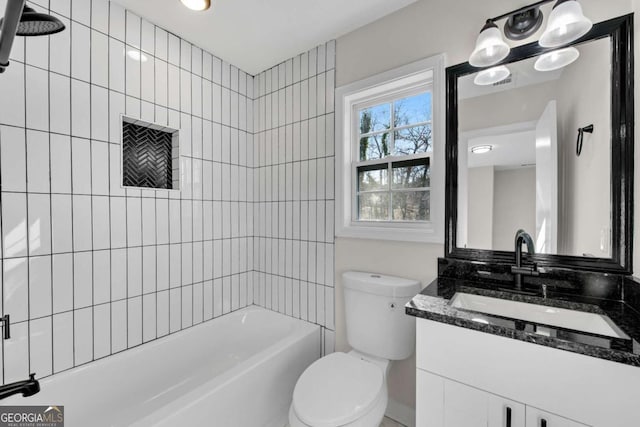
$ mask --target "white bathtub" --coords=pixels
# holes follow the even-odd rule
[[[2,404],[37,405],[64,405],[66,427],[137,426],[222,426],[226,427],[285,426],[294,385],[304,369],[320,356],[320,330],[317,326],[257,307],[248,307],[186,330],[101,360],[40,380],[41,392],[29,398],[14,397]]]

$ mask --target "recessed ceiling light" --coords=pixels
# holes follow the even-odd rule
[[[211,5],[211,1],[209,0],[179,0],[181,1],[183,5],[192,10],[199,11],[203,11],[209,9]]]
[[[129,50],[128,52],[127,50],[127,55],[132,59],[136,61],[142,62],[146,62],[148,60],[147,56],[138,51],[134,50]]]
[[[479,145],[471,148],[471,152],[475,154],[483,154],[489,152],[493,149],[493,146],[489,145]]]

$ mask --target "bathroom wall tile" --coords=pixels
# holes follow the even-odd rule
[[[111,354],[111,305],[108,303],[106,304],[97,305],[93,307],[94,337],[94,358],[97,359],[107,356]]]
[[[170,332],[172,333],[177,331],[181,329],[182,325],[182,315],[181,311],[182,305],[182,292],[181,288],[178,288],[169,290],[169,314]]]
[[[91,71],[90,61],[91,57],[91,32],[88,27],[72,20],[71,27],[71,77],[88,82],[90,81]]]
[[[28,201],[28,222],[29,244],[29,256],[51,254],[51,207],[49,194],[29,194],[27,199]]]
[[[71,86],[71,125],[72,135],[84,138],[90,138],[90,85],[87,83],[72,79]]]
[[[101,32],[108,35],[109,29],[109,0],[91,0],[91,24],[92,28]]]
[[[5,383],[8,383],[23,380],[29,376],[29,339],[27,323],[20,324],[12,324],[11,329],[12,339],[4,343],[4,358],[3,360],[5,369],[4,378]]]
[[[126,42],[127,44],[136,48],[140,48],[141,30],[141,18],[129,11],[126,11],[126,15],[125,19],[126,25]]]
[[[125,45],[120,41],[113,39],[109,39],[109,85],[110,89],[120,92],[124,92],[125,88]]]
[[[165,290],[157,293],[156,301],[157,305],[156,308],[157,318],[156,320],[157,336],[160,337],[167,335],[169,332],[169,291]]]
[[[52,270],[53,274],[52,279],[53,292],[52,296],[53,304],[53,312],[58,313],[65,312],[73,309],[73,255],[69,253],[67,254],[52,255]]]
[[[130,96],[137,98],[140,98],[141,76],[141,66],[139,60],[133,59],[131,55],[135,55],[140,56],[140,51],[126,45],[125,66],[125,93]],[[137,117],[138,113],[134,116]]]
[[[129,298],[138,296],[142,294],[142,248],[140,247],[127,248],[127,295]]]
[[[39,378],[51,375],[53,370],[52,355],[53,350],[52,343],[52,317],[50,316],[44,318],[35,320],[30,322],[29,335],[29,368],[32,372],[36,372]]]
[[[2,192],[2,214],[3,222],[2,226],[3,242],[3,253],[5,257],[19,257],[27,255],[27,244],[28,240],[26,219],[27,215],[26,198],[26,194],[16,193],[8,193]]]
[[[46,131],[49,131],[49,102],[43,102],[43,94],[49,93],[49,88],[48,73],[44,70],[27,65],[25,79],[26,77],[26,124],[28,128]]]
[[[101,250],[93,252],[93,304],[103,304],[109,302],[111,298],[111,250]]]
[[[156,311],[157,307],[156,294],[149,294],[143,296],[142,303],[143,325],[142,324],[143,332],[143,342],[147,342],[152,340],[156,338],[157,334],[157,318]]]
[[[91,65],[91,83],[104,87],[108,87],[109,81],[109,40],[107,35],[95,30],[91,30],[91,55],[90,59]]]
[[[29,258],[29,315],[30,319],[40,318],[46,316],[50,316],[52,313],[52,260],[51,256],[38,256]]]
[[[91,86],[91,138],[95,140],[104,141],[108,141],[109,137],[109,129],[108,90],[97,86]]]
[[[142,303],[142,297],[138,295],[138,297],[127,299],[127,322],[128,326],[127,335],[127,344],[129,348],[138,345],[142,343],[142,328],[143,324]]]
[[[121,300],[112,303],[111,318],[111,328],[112,354],[127,349],[127,336],[128,332],[127,325],[127,300]]]
[[[126,206],[127,214],[127,246],[137,246],[141,245],[142,240],[142,213],[141,198],[127,198],[127,208]]]
[[[110,235],[109,231],[110,217],[110,213],[109,198],[105,196],[92,196],[92,212],[93,248],[94,250],[107,249],[110,247]]]
[[[69,77],[64,76],[57,74],[49,73],[49,101],[50,127],[50,131],[53,132],[66,135],[70,134],[71,104],[71,81]]]
[[[116,249],[111,251],[111,300],[114,301],[120,300],[127,297],[127,270],[125,267],[127,264],[127,249]]]
[[[157,263],[156,246],[148,246],[142,248],[142,280],[143,286],[142,291],[144,295],[156,291],[157,283],[157,279],[156,275],[157,269]]]
[[[91,221],[92,217],[91,204],[91,196],[73,196],[72,200],[73,206],[73,249],[77,251],[92,250],[92,226]]]
[[[0,80],[0,92],[8,99],[12,99],[11,103],[4,102],[0,106],[0,123],[15,126],[25,126],[25,72],[24,65],[19,63],[14,63],[7,68]]]
[[[92,307],[89,307],[74,311],[74,317],[73,321],[74,325],[74,365],[80,365],[88,362],[93,359],[93,311]]]
[[[168,61],[168,33],[164,30],[158,27],[155,27],[155,53],[156,57],[164,61]]]
[[[18,128],[6,126],[0,127],[0,149],[1,163],[2,189],[6,191],[26,191],[26,152],[25,131]]]
[[[48,193],[50,189],[49,186],[49,134],[44,132],[34,131],[27,131],[27,179],[29,192],[35,192]]]
[[[80,252],[74,254],[73,261],[73,278],[74,298],[73,302],[75,310],[76,309],[84,308],[92,305],[93,301],[93,289],[92,252]]]

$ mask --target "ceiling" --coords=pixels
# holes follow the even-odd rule
[[[417,0],[268,0],[212,0],[212,7],[206,12],[194,12],[184,7],[179,0],[115,0],[127,9],[191,42],[249,73],[254,75],[329,40],[334,39],[411,4]]]
[[[498,169],[511,169],[535,165],[536,161],[536,135],[535,130],[522,130],[501,134],[486,135],[470,138],[468,141],[468,168],[478,167],[493,166]],[[494,148],[486,153],[481,154],[471,153],[471,148],[480,145],[490,145]]]

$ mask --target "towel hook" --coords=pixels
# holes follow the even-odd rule
[[[583,142],[583,136],[584,132],[589,133],[593,133],[594,129],[594,125],[592,124],[578,129],[578,135],[576,149],[576,156],[580,156],[582,150]]]

